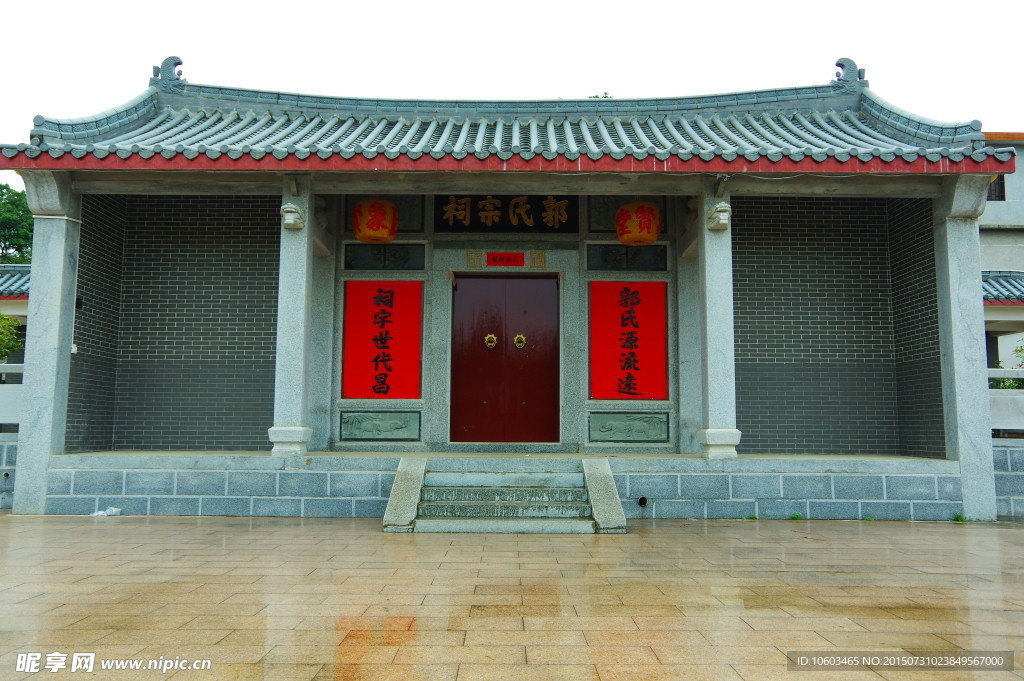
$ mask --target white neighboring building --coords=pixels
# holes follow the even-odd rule
[[[984,272],[986,334],[989,351],[989,366],[994,367],[996,361],[1001,361],[1004,367],[1011,368],[1020,362],[1012,354],[1014,348],[1024,341],[1024,298],[1017,295],[1024,292],[1024,171],[996,176],[991,184],[986,208],[979,220],[981,232],[981,265]],[[1024,151],[1024,133],[995,133],[985,133],[986,141],[1001,147],[1013,146],[1019,159]]]

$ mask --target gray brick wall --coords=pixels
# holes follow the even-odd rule
[[[937,300],[930,201],[843,198],[738,197],[733,202],[734,289],[736,324],[737,415],[743,438],[741,452],[763,454],[874,454],[945,458],[944,429],[938,343]]]
[[[887,202],[894,330],[900,454],[933,458],[945,458],[944,428],[938,319],[938,311],[931,201],[926,199],[895,199]]]
[[[994,462],[997,511],[997,516],[1018,517],[1024,517],[1024,448],[1012,448],[996,447],[993,452]]]
[[[279,230],[278,197],[212,196],[86,196],[84,201],[83,236],[78,294],[83,304],[76,317],[75,339],[81,351],[73,358],[66,452],[113,450],[252,450],[269,448],[266,429],[272,424]]]
[[[114,449],[268,450],[267,429],[272,423],[280,205],[279,197],[214,196],[128,197],[121,310],[116,419],[114,427]]]
[[[80,248],[74,335],[77,352],[71,359],[66,436],[66,452],[100,451],[112,449],[115,414],[118,334],[125,226],[126,196],[85,195],[83,199],[83,219]]]
[[[886,206],[883,200],[837,198],[738,197],[733,199],[733,246],[738,427],[743,431],[742,452],[762,454],[895,454],[899,452],[893,330],[890,291]]]

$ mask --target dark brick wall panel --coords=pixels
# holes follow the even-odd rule
[[[280,201],[278,197],[211,196],[131,196],[127,200],[116,411],[112,449],[187,450],[269,450],[267,427],[272,426]]]
[[[66,451],[70,453],[111,449],[115,416],[115,399],[119,316],[125,228],[126,197],[110,195],[85,195],[83,199],[83,222],[81,232],[77,293],[81,303],[75,314],[74,342],[79,350],[71,359],[66,436]]]
[[[896,354],[895,361],[898,401],[898,413],[901,453],[906,455],[945,459],[944,429],[933,225],[931,200],[925,199],[894,199],[887,202],[889,229],[893,313]]]
[[[890,285],[886,204],[885,200],[843,198],[739,197],[733,199],[733,248],[738,427],[743,431],[742,452],[762,454],[898,454],[897,388]]]

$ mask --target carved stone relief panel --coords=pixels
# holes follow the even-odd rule
[[[605,412],[603,413],[590,413],[589,420],[590,442],[668,442],[668,413],[649,413]]]
[[[346,441],[361,440],[384,441],[414,441],[420,439],[420,412],[342,412],[341,417],[341,440]]]

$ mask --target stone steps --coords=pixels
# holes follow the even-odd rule
[[[427,459],[410,457],[400,460],[383,522],[384,532],[560,533],[568,534],[626,532],[625,520],[611,471],[606,459],[589,460],[558,458],[496,457],[432,457]]]
[[[591,518],[592,509],[588,503],[558,501],[560,502],[540,501],[421,501],[418,509],[420,518],[461,517],[465,518],[476,517],[496,518],[511,517],[552,518]]]
[[[415,532],[579,533],[594,533],[594,523],[580,460],[568,459],[447,459],[429,462],[426,468],[414,526]]]

